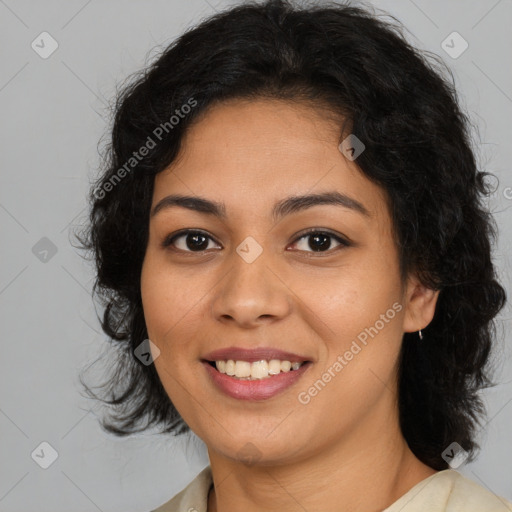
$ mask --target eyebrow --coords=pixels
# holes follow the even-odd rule
[[[331,192],[296,196],[291,196],[277,202],[272,209],[272,217],[275,222],[287,215],[305,210],[312,207],[320,205],[329,205],[340,206],[354,211],[368,217],[372,216],[366,207],[358,201],[346,195],[336,191]],[[225,204],[197,196],[175,195],[170,195],[165,197],[156,204],[152,210],[150,216],[153,217],[163,210],[173,207],[180,207],[213,216],[223,220],[227,218]]]

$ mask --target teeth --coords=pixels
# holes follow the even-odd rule
[[[290,371],[292,365],[290,361],[281,361],[280,366],[281,371],[286,372]]]
[[[280,373],[282,368],[282,364],[280,360],[274,359],[273,359],[269,361],[268,366],[268,373],[272,375],[278,374]]]
[[[232,360],[228,360],[225,365],[225,372],[227,375],[234,376],[235,374],[235,362]]]
[[[268,377],[269,373],[269,363],[263,359],[262,361],[258,361],[251,363],[250,375],[247,375],[254,379],[259,379]]]
[[[263,360],[252,362],[237,360],[238,361],[230,360],[224,361],[220,360],[215,362],[216,367],[219,372],[244,380],[255,380],[267,378],[282,372],[287,372],[299,369],[305,362],[293,362],[273,359],[269,361]]]
[[[250,377],[251,375],[251,363],[244,361],[239,361],[237,360],[235,364],[235,376],[239,378],[246,377]]]

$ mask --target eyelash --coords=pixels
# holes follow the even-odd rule
[[[332,249],[325,251],[298,251],[317,255],[328,254],[329,256],[333,252],[342,249],[351,245],[347,240],[329,231],[323,230],[316,228],[312,228],[302,233],[293,241],[293,245],[302,239],[315,234],[326,235],[334,239],[342,245]],[[186,229],[165,238],[162,243],[162,247],[179,252],[193,254],[200,254],[205,252],[205,250],[197,251],[183,250],[170,247],[179,238],[191,234],[198,235],[202,235],[220,245],[209,235],[203,231],[195,229]]]

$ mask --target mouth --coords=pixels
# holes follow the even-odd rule
[[[253,361],[237,360],[230,359],[226,360],[202,360],[220,373],[231,377],[238,380],[255,380],[268,379],[283,373],[293,372],[298,370],[303,366],[311,363],[311,361],[295,361],[275,359]]]
[[[259,401],[271,398],[289,388],[301,378],[313,364],[312,360],[306,356],[300,355],[269,348],[244,349],[234,347],[227,349],[217,350],[206,355],[200,360],[214,388],[235,399]]]

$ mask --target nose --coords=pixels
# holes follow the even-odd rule
[[[292,293],[285,283],[284,275],[280,275],[278,265],[272,264],[271,259],[265,250],[253,261],[245,260],[235,250],[226,263],[229,269],[219,286],[215,287],[212,302],[212,313],[217,320],[226,323],[232,323],[244,328],[253,328],[265,323],[273,322],[284,318],[289,315],[292,307]]]

